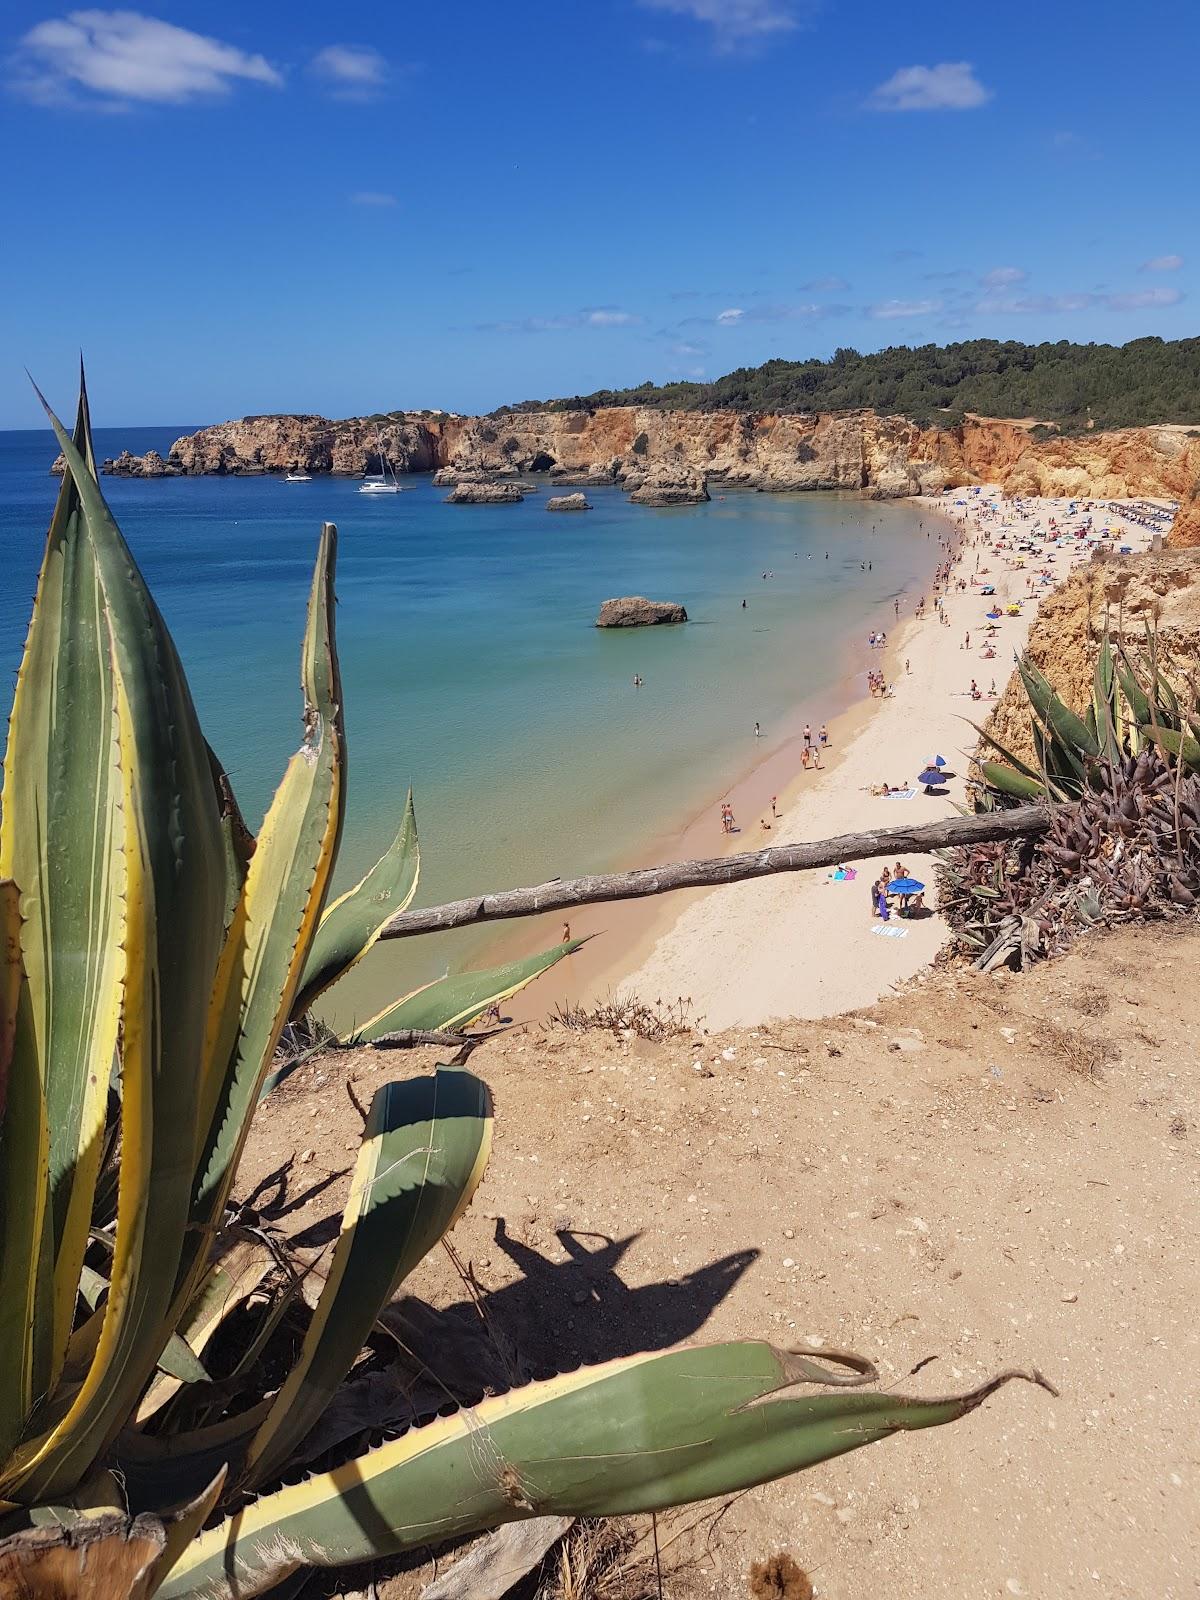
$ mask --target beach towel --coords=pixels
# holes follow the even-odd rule
[[[896,938],[905,938],[908,934],[908,929],[888,924],[881,924],[870,929],[873,934]]]
[[[913,798],[916,792],[915,789],[910,788],[904,790],[892,792],[885,796],[880,797],[891,800],[905,800]]]

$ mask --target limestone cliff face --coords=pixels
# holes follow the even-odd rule
[[[309,472],[356,476],[381,470],[379,444],[396,472],[429,471],[442,464],[455,436],[457,419],[398,413],[383,417],[333,421],[319,416],[289,415],[251,417],[210,427],[175,441],[169,459],[187,474],[256,474],[303,469]]]
[[[678,412],[633,408],[603,408],[590,412],[527,412],[479,418],[410,413],[336,421],[314,416],[252,417],[211,427],[175,442],[169,464],[186,473],[266,473],[292,469],[353,475],[379,470],[378,436],[396,471],[444,470],[449,478],[545,471],[565,481],[639,483],[656,471],[696,472],[708,480],[767,490],[843,489],[889,498],[977,482],[997,482],[1007,493],[1172,498],[1182,503],[1173,543],[1200,543],[1200,438],[1174,425],[1040,439],[1014,423],[973,418],[954,429],[923,429],[901,417],[858,411],[824,414],[752,414],[728,411]]]
[[[1129,557],[1097,557],[1077,569],[1059,588],[1047,594],[1041,602],[1028,642],[1028,655],[1070,707],[1082,716],[1091,702],[1095,661],[1106,620],[1114,633],[1119,626],[1132,654],[1141,655],[1147,621],[1156,628],[1163,664],[1175,664],[1183,672],[1191,671],[1200,653],[1200,555],[1186,550]],[[988,732],[1014,754],[1036,765],[1029,706],[1019,675],[1014,672],[986,724]]]

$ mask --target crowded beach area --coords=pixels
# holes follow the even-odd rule
[[[880,662],[868,672],[860,702],[828,726],[826,738],[799,739],[794,781],[766,815],[740,812],[736,785],[723,799],[720,820],[714,818],[714,854],[933,820],[968,802],[969,753],[1026,642],[1040,599],[1100,549],[1137,554],[1168,533],[1175,507],[1167,502],[1007,498],[993,486],[977,486],[922,498],[938,536],[937,572],[924,595],[904,596],[882,616],[873,638]],[[667,907],[652,946],[612,985],[643,997],[688,997],[710,1030],[754,1024],[774,1016],[821,1017],[870,1004],[929,964],[947,935],[937,911],[934,858],[864,860],[826,871],[756,879],[706,892],[674,916]]]

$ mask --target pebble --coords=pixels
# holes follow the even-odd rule
[[[1078,1302],[1078,1296],[1077,1292],[1072,1291],[1062,1292],[1061,1299],[1063,1303],[1072,1304]]]

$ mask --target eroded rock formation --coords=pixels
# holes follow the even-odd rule
[[[610,599],[603,602],[595,625],[600,628],[638,627],[665,624],[685,623],[688,619],[686,609],[679,603],[653,601],[640,596],[632,596]]]
[[[534,411],[480,418],[411,413],[333,421],[317,416],[256,416],[202,430],[174,442],[167,465],[185,473],[279,473],[295,469],[353,475],[380,470],[380,445],[397,472],[438,470],[440,482],[491,481],[527,473],[548,473],[556,484],[627,484],[636,491],[663,472],[765,490],[843,489],[889,498],[977,482],[996,482],[1009,493],[1170,498],[1182,503],[1174,543],[1200,543],[1200,432],[1173,425],[1060,437],[1005,421],[970,419],[953,429],[921,428],[905,418],[860,411],[826,414],[753,414],[727,411],[679,412],[613,407],[590,412]]]
[[[634,482],[630,498],[633,503],[656,507],[682,506],[705,502],[710,499],[704,474],[701,470],[680,462],[653,463],[645,473],[625,479],[627,483]]]
[[[593,509],[583,493],[578,492],[572,494],[560,496],[550,496],[544,504],[547,511],[561,512],[584,511]]]
[[[474,480],[463,480],[458,483],[446,498],[446,504],[496,504],[517,503],[524,499],[522,487],[513,482]]]

